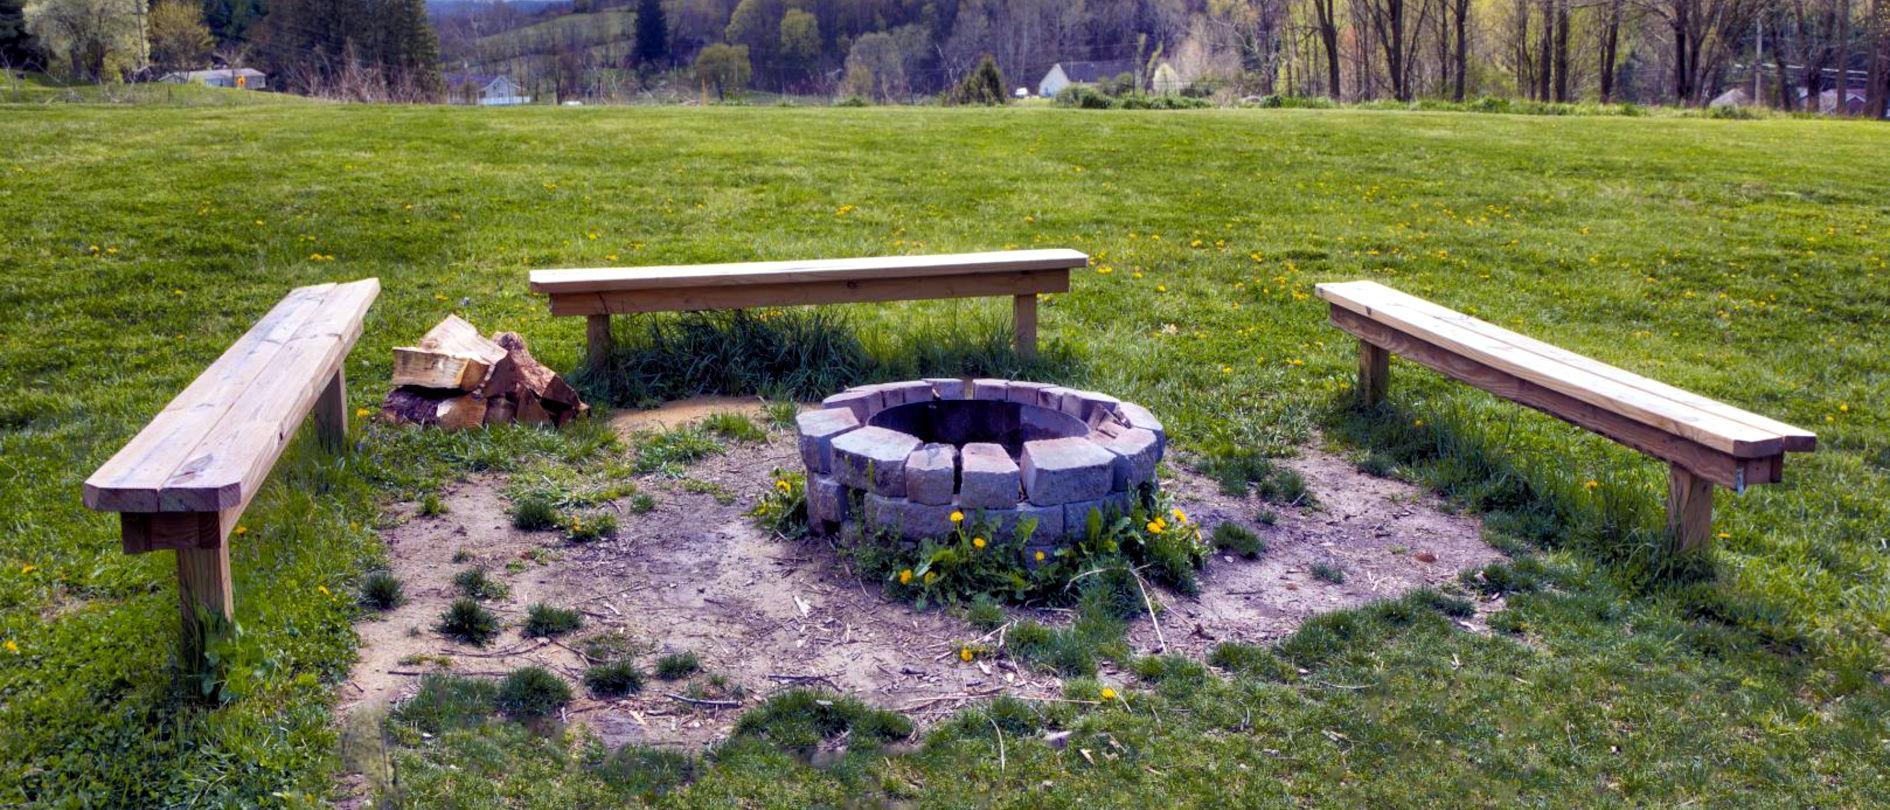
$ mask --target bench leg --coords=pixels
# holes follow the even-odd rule
[[[1358,393],[1361,404],[1367,407],[1375,406],[1382,401],[1386,393],[1388,385],[1390,352],[1385,348],[1360,340],[1359,344],[1359,365]]]
[[[1035,294],[1021,294],[1014,296],[1013,302],[1016,351],[1020,358],[1026,361],[1032,360],[1036,357],[1038,301]]]
[[[320,395],[314,409],[314,414],[319,441],[332,451],[338,451],[346,445],[348,425],[345,366],[338,367]]]
[[[1671,465],[1669,478],[1668,527],[1671,534],[1677,539],[1680,551],[1684,553],[1706,552],[1712,543],[1712,505],[1714,490],[1714,483],[1678,465]]]
[[[231,586],[228,544],[218,542],[214,548],[181,548],[177,550],[177,572],[181,613],[182,666],[187,675],[203,674],[207,665],[205,657],[208,627],[199,619],[199,610],[207,616],[227,622],[233,615],[233,592]]]
[[[588,365],[594,369],[600,369],[608,359],[612,344],[609,314],[594,314],[588,316],[586,329],[587,347],[586,357]]]

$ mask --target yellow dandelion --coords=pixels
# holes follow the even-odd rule
[[[933,583],[938,579],[939,575],[936,571],[931,571],[926,573],[922,579],[923,584],[929,585]]]
[[[1147,523],[1145,528],[1152,534],[1160,534],[1164,532],[1166,527],[1164,521],[1158,518]]]
[[[982,549],[985,547],[986,543],[985,539],[981,537],[974,537],[972,541],[973,548]]]
[[[1041,563],[1046,559],[1045,551],[1039,550],[1034,553],[1034,561]]]
[[[358,418],[366,418],[372,413],[370,409],[364,407],[355,409],[355,416]]]
[[[20,652],[20,648],[14,641],[9,639],[4,644],[5,649],[10,653],[14,653],[16,654]]]
[[[964,520],[964,515],[962,511],[954,510],[949,517],[950,521],[955,524],[960,523]]]
[[[776,488],[783,493],[790,492],[791,486],[787,480],[777,480],[775,483]]]
[[[318,585],[317,590],[325,596],[331,595],[331,592],[324,586]]]
[[[238,535],[242,535],[247,533],[248,531],[247,527],[243,525],[238,525],[234,530],[234,534]]]
[[[36,570],[36,566],[28,564],[29,565],[22,565],[19,572],[23,575],[28,574]]]
[[[1593,479],[1589,479],[1583,483],[1584,490],[1592,491],[1599,487],[1599,483]]]
[[[1105,687],[1100,690],[1100,695],[1103,700],[1114,700],[1118,698],[1118,693],[1113,688]]]
[[[1719,539],[1730,539],[1732,535],[1730,533],[1721,531],[1715,536]]]
[[[961,647],[959,658],[960,657],[962,661],[969,662],[973,660],[974,654],[969,646]]]
[[[1166,286],[1158,284],[1156,288],[1158,293],[1165,293],[1167,290]]]
[[[904,569],[899,572],[898,579],[901,585],[909,584],[913,577],[913,572],[909,569]]]
[[[1176,519],[1178,523],[1185,525],[1188,521],[1184,512],[1178,508],[1173,508],[1171,511],[1172,516]]]

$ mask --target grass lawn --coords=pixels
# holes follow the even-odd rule
[[[436,437],[369,427],[346,458],[297,445],[248,514],[233,557],[240,625],[224,706],[193,708],[170,668],[176,616],[171,555],[122,556],[115,518],[83,509],[78,484],[291,286],[375,275],[385,288],[351,361],[353,407],[376,404],[391,353],[448,313],[528,335],[539,358],[569,370],[582,347],[582,319],[552,319],[524,282],[534,268],[1069,246],[1096,258],[1042,313],[1050,374],[1147,403],[1188,451],[1284,453],[1321,435],[1485,513],[1492,540],[1524,555],[1494,636],[1467,634],[1425,607],[1396,603],[1320,620],[1274,650],[1234,650],[1216,674],[1177,661],[1146,664],[1118,702],[998,706],[935,732],[913,751],[855,753],[813,768],[776,736],[745,735],[700,762],[694,784],[664,801],[713,806],[739,796],[787,807],[903,798],[924,806],[1107,806],[1200,803],[1873,805],[1890,793],[1890,410],[1888,129],[1871,123],[1526,117],[1351,111],[1193,111],[415,108],[299,104],[187,107],[0,106],[0,576],[0,805],[294,804],[327,794],[341,762],[328,697],[351,661],[355,590],[379,553],[373,528],[382,499],[416,497],[456,472],[547,459],[592,464],[632,453],[598,430]],[[1657,536],[1665,468],[1606,441],[1398,362],[1390,408],[1364,416],[1343,406],[1355,371],[1354,344],[1325,323],[1316,281],[1375,279],[1574,350],[1820,432],[1820,451],[1787,464],[1786,483],[1719,499],[1717,555],[1709,578],[1669,570]],[[397,751],[406,800],[416,805],[613,802],[651,789],[632,757],[488,722]],[[1002,353],[915,351],[1004,323],[1008,301],[965,301],[843,308],[881,369],[933,373],[1010,371]],[[1075,732],[1066,751],[1029,739],[1047,725]]]

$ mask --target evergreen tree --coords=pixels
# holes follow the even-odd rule
[[[951,93],[949,99],[952,103],[965,104],[1001,105],[1008,101],[1004,80],[994,57],[986,53],[975,69],[964,78]]]
[[[421,100],[436,100],[443,94],[444,86],[439,66],[440,56],[437,36],[428,19],[424,0],[379,0],[373,33],[379,34],[378,46],[369,59],[379,65],[387,82],[416,95]]]
[[[636,15],[632,59],[635,65],[641,68],[660,67],[667,64],[669,56],[669,34],[667,20],[660,0],[639,0]]]
[[[24,0],[0,0],[0,64],[18,67],[39,63],[38,48],[30,33],[26,30],[23,11]]]
[[[265,9],[263,0],[203,0],[203,21],[219,44],[243,41],[247,38],[251,27],[262,19]]]

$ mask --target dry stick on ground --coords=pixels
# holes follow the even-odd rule
[[[1130,569],[1131,573],[1138,585],[1138,589],[1148,613],[1162,653],[1167,655],[1168,651],[1164,636],[1148,593],[1147,587],[1144,580],[1136,569]]]
[[[743,705],[738,701],[715,700],[692,698],[671,692],[664,692],[665,696],[681,702],[696,705],[734,708]]]
[[[1000,759],[1000,773],[1004,772],[1006,768],[1006,758],[1004,742],[1002,731],[993,718],[987,715],[987,719],[993,727],[997,737],[998,751]]]

